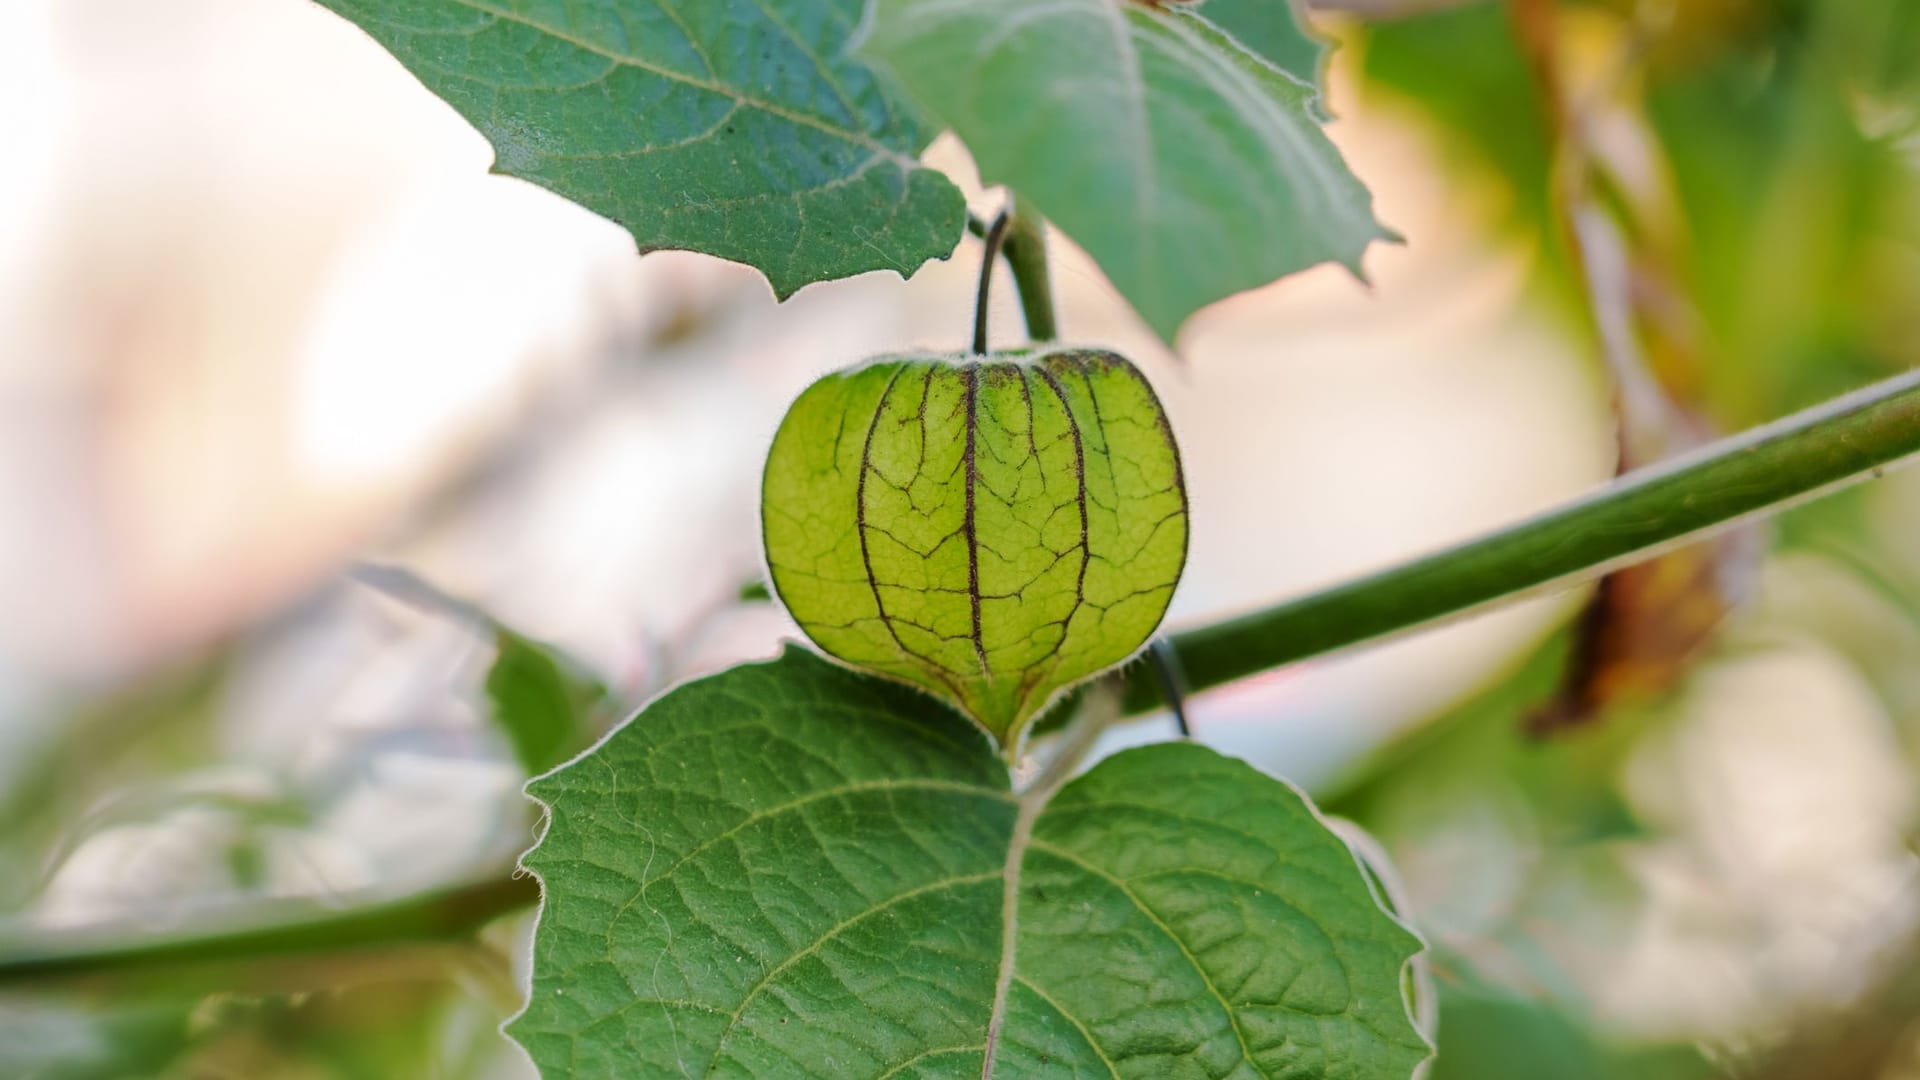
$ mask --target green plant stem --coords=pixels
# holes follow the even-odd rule
[[[136,940],[85,932],[35,931],[30,938],[0,945],[0,989],[113,978],[117,988],[130,979],[164,987],[176,984],[181,970],[238,962],[300,962],[348,950],[362,951],[462,941],[499,917],[533,906],[539,899],[538,883],[530,876],[504,872],[497,877],[358,906],[327,906],[309,902],[291,902],[250,910],[245,917],[224,919],[214,928]]]
[[[1037,343],[1057,340],[1058,333],[1048,260],[1045,219],[1015,196],[1010,204],[1011,227],[1004,243],[1004,250],[1018,293],[1029,338]]]
[[[1203,690],[1301,659],[1422,627],[1526,594],[1575,584],[1767,510],[1778,509],[1881,474],[1889,465],[1920,450],[1920,372],[1912,372],[1618,480],[1588,496],[1467,543],[1296,600],[1170,636],[1192,689]],[[503,878],[350,910],[286,909],[254,923],[179,939],[122,944],[45,934],[0,952],[0,988],[34,985],[59,977],[112,975],[223,961],[308,957],[329,951],[458,940],[504,914],[535,903],[538,889],[529,878]],[[1150,672],[1142,665],[1128,672],[1124,710],[1138,714],[1160,707],[1159,690]]]
[[[1475,613],[1501,602],[1573,586],[1740,522],[1878,476],[1891,464],[1920,450],[1920,377],[1912,371],[1649,468],[1633,472],[1584,497],[1479,538],[1295,600],[1169,636],[1193,691],[1200,691],[1296,661]],[[1125,708],[1131,713],[1151,712],[1161,705],[1156,683],[1142,665],[1129,675]]]
[[[988,350],[989,335],[988,328],[990,289],[993,270],[999,258],[1011,221],[1011,210],[1002,210],[982,235],[983,249],[976,293],[971,350],[974,355],[984,355]]]

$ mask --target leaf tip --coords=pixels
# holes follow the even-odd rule
[[[1374,289],[1376,284],[1366,267],[1364,262],[1366,254],[1376,242],[1403,246],[1406,241],[1399,233],[1375,221],[1374,235],[1350,254],[1340,256],[1337,261],[1355,281],[1368,290]]]

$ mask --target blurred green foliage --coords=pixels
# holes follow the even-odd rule
[[[495,628],[496,657],[484,680],[494,725],[506,734],[521,765],[530,776],[542,773],[583,749],[601,726],[597,718],[611,705],[605,684],[576,663],[553,649],[504,627]]]
[[[1427,1080],[1646,1080],[1707,1080],[1717,1073],[1700,1052],[1687,1046],[1623,1047],[1606,1045],[1580,1020],[1536,999],[1441,977],[1439,1030],[1445,1034]]]
[[[1655,261],[1655,302],[1680,313],[1666,328],[1663,380],[1677,404],[1729,430],[1760,423],[1920,362],[1920,137],[1920,6],[1905,0],[1823,0],[1655,5],[1621,1],[1550,5],[1577,53],[1622,46],[1623,98],[1655,157],[1632,162],[1673,199],[1669,220],[1613,190],[1604,201],[1640,255]],[[1602,940],[1645,902],[1622,861],[1654,827],[1638,819],[1622,793],[1623,770],[1644,736],[1677,722],[1675,700],[1646,701],[1604,714],[1598,727],[1543,740],[1526,734],[1526,718],[1561,679],[1570,643],[1557,635],[1479,694],[1432,717],[1399,745],[1383,749],[1329,803],[1374,831],[1397,859],[1410,863],[1445,830],[1449,813],[1464,821],[1476,800],[1503,824],[1455,852],[1467,877],[1527,844],[1523,874],[1503,914],[1430,908],[1423,913],[1443,938],[1469,923],[1474,955],[1443,951],[1436,961],[1443,1005],[1436,1078],[1722,1076],[1684,1045],[1616,1053],[1582,1016],[1582,991],[1538,945],[1548,935]],[[1363,24],[1357,35],[1363,94],[1388,98],[1429,121],[1445,161],[1493,197],[1480,205],[1489,234],[1535,250],[1534,294],[1578,326],[1589,323],[1588,299],[1554,197],[1568,163],[1515,23],[1521,4],[1477,2]],[[1912,745],[1915,700],[1898,671],[1918,661],[1911,635],[1864,632],[1854,620],[1910,621],[1919,593],[1904,531],[1888,528],[1910,496],[1875,485],[1788,512],[1763,533],[1782,551],[1817,551],[1824,581],[1859,592],[1817,621],[1750,625],[1758,615],[1736,608],[1731,621],[1751,636],[1809,636],[1861,668]],[[1586,884],[1570,893],[1553,885],[1570,875]],[[1474,957],[1502,956],[1497,972]]]
[[[1908,0],[1781,0],[1775,3],[1674,5],[1672,24],[1642,32],[1644,119],[1665,159],[1649,165],[1672,179],[1685,232],[1679,275],[1700,324],[1701,404],[1729,430],[1759,423],[1910,365],[1920,354],[1920,340],[1911,335],[1911,298],[1920,287],[1920,200],[1915,193],[1912,138],[1920,122],[1920,15]],[[1481,183],[1503,194],[1490,226],[1540,245],[1539,285],[1562,305],[1579,307],[1565,240],[1550,208],[1556,147],[1528,58],[1516,40],[1508,4],[1483,0],[1365,26],[1359,47],[1366,92],[1399,96],[1439,126],[1436,144]],[[1561,5],[1614,12],[1634,34],[1636,4]]]

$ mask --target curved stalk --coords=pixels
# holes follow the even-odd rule
[[[1011,210],[1001,210],[983,234],[983,252],[976,293],[971,351],[976,355],[984,355],[988,350],[989,308],[990,291],[993,269],[999,258],[1011,220]]]

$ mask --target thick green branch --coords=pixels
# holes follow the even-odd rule
[[[1583,498],[1488,535],[1375,574],[1239,617],[1174,634],[1171,638],[1192,690],[1211,688],[1285,664],[1483,610],[1495,603],[1575,585],[1764,512],[1776,510],[1879,475],[1890,465],[1920,450],[1920,372],[1910,372],[1654,467],[1636,471]],[[1159,707],[1156,685],[1143,665],[1128,678],[1127,711],[1142,712]]]

